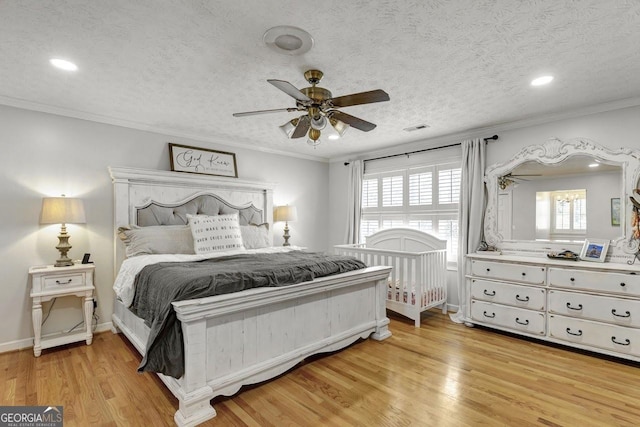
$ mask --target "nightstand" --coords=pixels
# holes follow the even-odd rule
[[[94,286],[93,282],[95,266],[91,264],[77,264],[66,267],[42,266],[30,267],[29,272],[32,283],[32,287],[30,295],[32,299],[32,313],[34,333],[34,356],[39,357],[43,349],[80,341],[85,340],[87,345],[92,344],[92,327],[93,299]],[[84,308],[83,312],[85,327],[82,331],[71,333],[60,333],[48,335],[44,337],[41,336],[42,318],[42,303],[63,296],[75,296],[83,298]]]

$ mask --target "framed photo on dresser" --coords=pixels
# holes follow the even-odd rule
[[[585,239],[583,247],[580,254],[580,259],[585,261],[604,262],[606,257],[610,241],[602,239]]]

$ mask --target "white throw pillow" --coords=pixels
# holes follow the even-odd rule
[[[127,257],[150,254],[194,254],[194,244],[190,227],[184,225],[172,226],[153,226],[141,227],[134,225],[129,225],[128,227],[118,227],[118,235],[125,245],[125,252]]]
[[[194,249],[196,254],[201,254],[238,249],[244,249],[240,227],[237,214],[212,216],[187,214],[188,219],[194,243]]]
[[[241,232],[242,236],[243,244],[246,249],[254,249],[265,248],[270,246],[268,229],[269,225],[268,223],[264,223],[259,225],[253,224],[245,226],[241,226]]]

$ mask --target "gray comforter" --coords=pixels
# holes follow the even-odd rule
[[[297,251],[284,253],[270,254],[243,254],[192,262],[167,262],[148,265],[135,277],[135,296],[130,309],[150,327],[150,335],[147,343],[146,354],[139,367],[139,371],[159,372],[179,379],[184,374],[184,348],[181,327],[171,302],[236,292],[257,287],[273,287],[295,284],[326,276],[364,268],[365,264],[355,258]]]

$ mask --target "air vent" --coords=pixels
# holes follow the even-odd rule
[[[411,127],[405,128],[402,130],[409,132],[411,132],[423,129],[429,128],[430,126],[425,124],[421,124]]]

